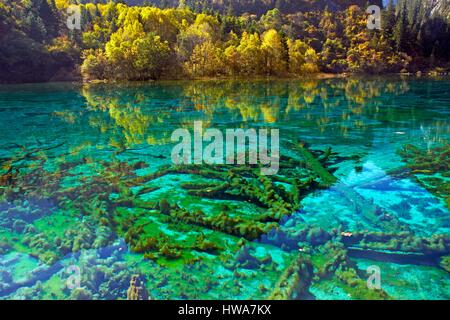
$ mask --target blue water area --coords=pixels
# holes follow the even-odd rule
[[[449,171],[450,103],[450,80],[446,78],[371,77],[315,80],[198,81],[110,84],[49,83],[0,86],[0,244],[0,299],[130,299],[131,277],[137,274],[151,299],[262,299],[280,297],[284,299],[450,299],[450,175]],[[171,152],[176,143],[170,139],[174,130],[182,128],[193,132],[194,121],[202,121],[203,129],[278,129],[281,149],[280,171],[274,176],[261,177],[255,167],[197,165],[180,168],[172,163]],[[369,266],[379,267],[381,288],[374,289],[367,285]]]

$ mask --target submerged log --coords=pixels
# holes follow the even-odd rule
[[[305,161],[306,167],[312,171],[321,179],[322,183],[321,183],[323,187],[329,187],[335,184],[338,180],[337,178],[324,168],[320,161],[309,151],[303,143],[298,143],[295,148],[299,153]]]
[[[306,161],[306,166],[316,174],[322,181],[322,186],[326,187],[330,187],[335,191],[339,193],[347,199],[354,207],[357,212],[368,221],[378,227],[384,228],[388,228],[388,230],[398,230],[400,231],[409,230],[409,227],[405,224],[400,222],[395,215],[390,214],[380,207],[368,201],[352,188],[338,180],[338,178],[331,174],[328,170],[323,167],[321,163],[306,147],[303,143],[299,143],[295,148]]]
[[[269,300],[283,300],[300,299],[307,294],[312,281],[313,275],[314,275],[311,261],[304,254],[298,254],[291,263],[285,270],[280,277],[274,288],[268,297]]]

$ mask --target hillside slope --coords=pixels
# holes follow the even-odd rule
[[[351,5],[355,4],[363,7],[367,5],[367,0],[124,0],[128,5],[136,5],[151,4],[160,7],[176,7],[185,5],[196,11],[209,10],[217,11],[222,13],[237,14],[249,13],[258,15],[263,14],[269,10],[277,8],[284,13],[293,13],[301,11],[321,10],[327,7],[331,10],[335,11],[344,9]],[[373,0],[370,4],[377,4],[381,5],[382,0]],[[109,0],[100,0],[99,2],[106,2]]]

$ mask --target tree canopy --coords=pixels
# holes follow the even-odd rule
[[[187,0],[183,3],[153,3],[158,6],[131,6],[119,1],[96,1],[77,5],[81,13],[81,30],[67,28],[67,8],[75,1],[65,0],[3,0],[0,6],[0,81],[43,81],[75,78],[80,75],[85,79],[118,80],[142,80],[166,78],[256,76],[302,76],[319,72],[349,72],[379,73],[423,70],[439,66],[448,68],[450,47],[449,17],[447,12],[440,12],[418,0],[390,2],[382,11],[382,30],[369,30],[364,6],[345,6],[345,2],[335,1],[336,7],[293,12],[286,9],[287,0],[262,14],[240,13],[234,6],[216,13],[213,7],[205,8],[193,5],[200,2]]]

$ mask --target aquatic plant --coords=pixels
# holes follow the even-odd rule
[[[127,300],[149,300],[149,295],[146,288],[145,289],[144,281],[141,280],[141,276],[139,275],[133,275],[130,280],[130,285],[127,291]]]
[[[163,256],[169,259],[175,259],[181,257],[182,253],[179,249],[178,251],[177,248],[168,244],[164,244],[159,250],[159,253]]]
[[[200,233],[197,237],[195,241],[195,243],[193,247],[195,250],[202,251],[210,253],[216,253],[219,251],[224,249],[218,245],[214,242],[206,239],[206,236],[202,233]]]
[[[448,272],[450,272],[450,255],[446,255],[448,256],[441,257],[440,262],[440,266],[446,270]]]
[[[287,267],[280,277],[275,286],[268,297],[271,300],[288,300],[302,297],[307,292],[312,280],[313,274],[312,265],[308,257],[301,254],[298,254],[293,260],[291,264]]]
[[[171,208],[170,203],[165,199],[161,199],[159,202],[158,207],[162,214],[170,214]]]
[[[289,155],[282,155],[278,175],[261,177],[258,166],[199,165],[168,165],[157,168],[149,174],[135,173],[148,165],[139,162],[129,163],[114,158],[94,163],[88,159],[66,159],[52,172],[45,170],[43,164],[35,165],[14,160],[6,169],[5,184],[0,190],[0,223],[6,236],[0,244],[0,253],[10,251],[12,244],[19,243],[18,248],[50,265],[68,253],[78,253],[110,246],[118,238],[124,238],[131,252],[145,258],[141,265],[164,269],[168,266],[201,273],[211,267],[205,253],[214,254],[226,270],[223,276],[223,286],[235,294],[242,294],[242,284],[235,285],[234,281],[252,281],[253,277],[242,269],[263,270],[273,277],[280,276],[274,289],[267,292],[268,284],[255,287],[255,294],[263,294],[273,299],[293,299],[305,297],[311,285],[323,279],[331,281],[355,298],[389,298],[385,292],[368,291],[358,269],[349,257],[356,250],[365,254],[376,252],[394,256],[411,255],[439,258],[443,268],[447,270],[450,240],[447,235],[418,236],[394,214],[365,199],[352,188],[339,181],[333,174],[333,165],[346,160],[327,147],[324,151],[314,150],[303,143],[295,142]],[[289,216],[301,209],[302,201],[309,193],[331,186],[339,194],[349,201],[363,222],[382,232],[358,228],[350,230],[342,227],[331,229],[302,221],[290,229],[283,226]],[[118,262],[109,268],[99,257],[89,256],[89,263],[82,267],[87,270],[85,290],[73,294],[72,298],[125,296],[136,271],[119,272],[123,266]],[[183,175],[189,177],[189,183],[180,178],[181,196],[172,195],[156,185],[160,184],[160,180]],[[269,253],[257,255],[254,240],[281,251],[286,265],[279,265]],[[214,289],[215,282],[204,282],[191,292],[181,290],[175,295],[190,298],[197,297]],[[71,169],[95,165],[95,175],[88,177],[74,175]],[[42,225],[57,223],[56,231],[44,232]],[[163,277],[155,274],[155,286],[166,286]],[[47,161],[45,157],[32,153],[32,161]],[[195,287],[198,281],[191,277],[185,280]],[[74,179],[80,183],[66,185],[66,179]],[[136,297],[139,285],[135,284],[132,296]],[[161,289],[161,296],[175,294]],[[17,176],[11,167],[23,169]],[[442,171],[446,165],[432,166]],[[98,283],[103,284],[99,295]],[[38,181],[42,188],[36,187]]]
[[[343,242],[348,246],[360,247],[366,249],[390,251],[396,251],[406,253],[419,253],[425,255],[444,255],[450,253],[450,236],[443,234],[436,234],[429,237],[420,237],[408,232],[392,233],[360,231],[356,232],[353,232],[351,236],[343,238]]]
[[[325,187],[329,187],[337,182],[337,178],[330,174],[323,166],[320,162],[321,159],[325,163],[331,154],[331,149],[326,149],[329,150],[326,156],[321,158],[320,160],[315,157],[307,148],[305,142],[297,142],[292,145],[295,150],[298,151],[302,158],[304,159],[306,167],[316,174],[321,180],[321,184]]]
[[[401,150],[397,151],[406,163],[406,168],[409,169],[412,175],[418,183],[435,195],[442,198],[446,203],[450,211],[450,184],[449,180],[450,152],[450,144],[447,143],[443,145],[434,147],[435,148],[421,149],[411,144],[404,146]]]
[[[82,288],[76,288],[73,290],[72,291],[70,297],[71,300],[92,300],[93,296],[92,292],[91,292],[85,288],[81,287]]]

